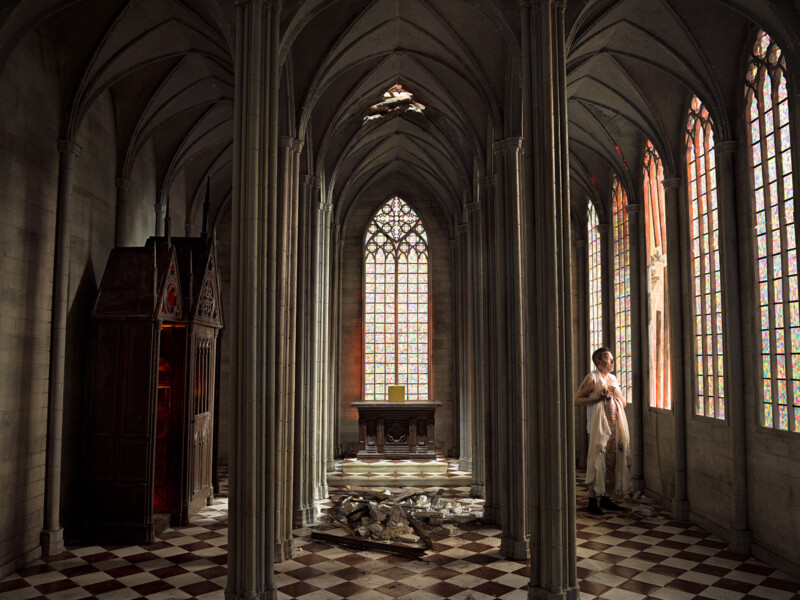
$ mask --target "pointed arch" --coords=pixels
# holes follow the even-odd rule
[[[791,137],[785,60],[779,47],[765,31],[758,34],[749,59],[745,88],[749,141],[750,177],[755,218],[756,272],[758,293],[761,369],[761,426],[787,431],[800,431],[800,298],[795,231]]]
[[[404,385],[406,399],[410,401],[426,401],[429,394],[428,295],[428,235],[419,216],[402,198],[394,196],[381,205],[369,223],[364,238],[364,401],[386,401],[388,385]]]
[[[614,257],[614,315],[616,360],[615,361],[617,379],[628,402],[631,402],[632,378],[631,323],[630,249],[629,226],[627,207],[627,194],[624,187],[618,177],[614,174],[612,188],[612,217]]]
[[[593,202],[589,199],[588,206],[587,222],[589,297],[589,335],[590,353],[603,345],[602,277],[602,264],[601,237],[598,229],[599,221],[597,211]]]
[[[645,229],[647,248],[647,296],[649,300],[648,328],[649,336],[650,393],[649,404],[652,408],[671,410],[671,385],[670,340],[668,300],[668,282],[665,205],[663,182],[664,177],[662,161],[652,142],[648,140],[644,149],[643,172],[643,184],[646,224]]]
[[[696,381],[695,414],[720,419],[726,418],[722,314],[722,279],[720,255],[720,241],[713,123],[708,111],[695,95],[690,104],[686,134],[687,152],[686,157],[692,252],[691,257],[691,280]]]

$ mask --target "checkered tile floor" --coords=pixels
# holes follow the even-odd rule
[[[578,538],[578,570],[582,599],[633,600],[647,599],[784,600],[800,598],[800,583],[750,557],[729,553],[721,540],[690,524],[675,521],[652,504],[627,501],[625,512],[596,518],[585,513],[585,491],[579,483]],[[318,600],[346,598],[365,600],[454,598],[458,599],[527,598],[528,562],[503,560],[498,556],[500,530],[477,522],[460,525],[461,534],[451,537],[432,535],[436,546],[421,561],[372,551],[356,552],[310,539],[311,528],[295,530],[296,555],[293,559],[275,566],[279,597]],[[70,600],[93,598],[126,600],[131,598],[168,599],[193,598],[222,600],[226,576],[227,500],[223,492],[190,526],[167,530],[157,544],[143,547],[73,547],[60,556],[40,560],[0,582],[0,600],[44,598]],[[448,496],[467,497],[470,488],[448,488]]]

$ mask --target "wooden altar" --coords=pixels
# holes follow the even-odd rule
[[[359,440],[361,448],[357,455],[357,459],[400,459],[417,458],[436,459],[435,436],[435,409],[443,404],[439,402],[361,402],[350,403],[359,411]]]

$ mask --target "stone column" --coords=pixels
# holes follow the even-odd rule
[[[470,374],[472,420],[471,435],[471,468],[472,476],[471,497],[482,498],[485,494],[485,482],[484,429],[485,417],[484,392],[485,378],[484,371],[486,360],[484,343],[485,311],[485,292],[484,247],[482,215],[482,207],[487,193],[487,187],[493,183],[493,178],[481,177],[478,182],[478,201],[466,206],[468,233],[470,281],[468,290],[469,302],[469,328],[470,332],[469,345],[471,359],[469,364]]]
[[[458,440],[459,448],[459,470],[471,471],[472,457],[472,390],[470,374],[471,349],[469,329],[469,291],[471,283],[469,257],[471,250],[468,237],[468,224],[460,223],[455,228],[455,236],[450,242],[454,277],[453,286],[454,335],[453,343],[455,349],[456,369],[454,369],[453,385],[457,393],[458,401],[456,406],[454,440]]]
[[[314,494],[315,500],[322,500],[328,497],[327,477],[329,454],[330,441],[328,437],[330,432],[329,422],[331,413],[330,396],[328,388],[330,329],[330,279],[331,223],[332,204],[323,201],[320,196],[319,179],[313,178],[310,189],[317,216],[317,223],[315,234],[316,258],[314,262],[314,324],[315,328],[314,349],[314,360],[313,405],[315,409],[315,430],[318,436],[318,441],[314,456],[315,477],[314,481],[315,489]]]
[[[74,161],[82,148],[71,140],[59,140],[58,147],[60,157],[53,285],[50,362],[49,368],[48,419],[46,464],[45,524],[40,536],[43,556],[53,556],[64,551],[63,529],[60,524],[60,506],[63,418],[65,366],[69,288],[70,242],[72,193],[74,174]]]
[[[523,306],[526,300],[523,273],[525,257],[522,244],[520,154],[522,139],[515,136],[495,143],[493,148],[497,177],[496,195],[494,204],[493,259],[490,263],[493,277],[491,286],[496,295],[491,324],[496,333],[494,352],[494,369],[497,380],[493,387],[494,397],[489,400],[495,405],[494,434],[497,438],[495,463],[490,467],[499,474],[499,493],[502,533],[500,555],[515,560],[528,559],[527,515],[525,509],[526,463],[524,430],[526,417],[523,390],[525,371]]]
[[[526,186],[521,217],[527,261],[523,276],[527,299],[536,299],[525,305],[526,352],[537,376],[528,378],[525,393],[528,448],[528,486],[527,505],[530,524],[530,544],[531,566],[528,596],[532,599],[577,599],[581,596],[577,584],[575,526],[574,408],[572,401],[571,368],[572,362],[571,321],[567,308],[571,292],[569,273],[571,254],[569,221],[568,156],[566,122],[564,0],[521,0],[521,41],[525,158],[523,166]]]
[[[165,227],[168,205],[161,202],[154,203],[155,217],[155,237],[163,237],[165,234]]]
[[[588,336],[588,311],[585,307],[589,305],[588,288],[588,248],[586,239],[578,239],[573,241],[574,247],[575,266],[577,273],[577,288],[575,292],[575,296],[579,309],[573,317],[578,328],[577,361],[576,375],[577,379],[574,383],[576,391],[584,374],[589,372],[592,368],[589,364],[589,358],[590,354]],[[576,437],[575,441],[576,463],[578,468],[585,469],[588,449],[588,440],[586,432],[586,407],[575,407],[575,414]]]
[[[629,225],[629,252],[631,317],[631,354],[632,388],[629,392],[633,406],[633,420],[630,428],[632,457],[631,476],[634,490],[642,490],[644,486],[643,465],[643,408],[646,398],[643,392],[645,388],[642,377],[643,363],[642,323],[647,321],[642,314],[642,303],[647,294],[642,294],[642,278],[647,276],[646,263],[644,256],[645,246],[642,242],[642,205],[628,203],[627,210]]]
[[[232,381],[229,529],[228,564],[226,599],[273,599],[277,597],[273,565],[275,558],[276,463],[276,406],[279,400],[278,339],[279,317],[283,312],[277,284],[278,263],[286,250],[278,246],[278,89],[279,2],[268,0],[241,0],[236,3],[236,52],[235,56],[232,269],[233,301],[230,318]]]
[[[120,177],[115,179],[115,184],[117,191],[116,216],[115,227],[115,247],[123,247],[131,245],[129,226],[129,199],[133,183],[129,178]]]
[[[500,370],[501,365],[497,354],[501,349],[502,345],[498,336],[497,321],[497,314],[504,299],[504,292],[497,286],[501,283],[496,270],[498,259],[498,204],[496,189],[497,176],[485,177],[484,185],[478,188],[486,193],[481,200],[485,205],[483,224],[483,234],[485,241],[486,279],[483,308],[485,323],[484,352],[485,356],[484,417],[484,459],[485,463],[484,520],[490,523],[501,524],[500,499],[503,482],[500,464],[502,460],[499,446],[502,436],[499,414],[499,404],[504,392],[498,388],[504,383]]]
[[[670,375],[672,379],[672,408],[674,420],[674,456],[675,464],[674,483],[675,489],[672,501],[672,514],[675,519],[687,521],[689,517],[689,506],[687,497],[686,462],[686,407],[683,376],[684,344],[682,322],[682,288],[685,282],[681,272],[682,263],[681,259],[680,206],[681,199],[680,188],[683,181],[679,178],[664,178],[663,183],[665,195],[665,208],[667,255],[669,273],[668,286],[668,305],[670,328]]]
[[[613,298],[613,242],[610,224],[606,223],[599,223],[596,228],[600,242],[601,264],[601,290],[602,312],[602,336],[603,344],[611,349],[613,338],[612,334],[614,321]],[[590,348],[590,355],[597,348]]]
[[[749,526],[747,500],[747,476],[745,411],[742,346],[740,342],[741,322],[741,308],[740,295],[735,293],[723,294],[723,319],[725,366],[725,384],[726,400],[728,404],[733,463],[733,486],[731,492],[734,504],[733,517],[729,542],[734,552],[749,553],[752,535]],[[739,247],[737,236],[738,229],[736,219],[735,156],[739,143],[731,140],[715,143],[715,151],[717,156],[720,227],[720,254],[722,262],[722,274],[725,290],[740,290],[738,254],[735,249]]]
[[[304,526],[316,522],[316,491],[318,483],[318,472],[316,466],[320,454],[318,428],[316,424],[318,409],[316,401],[319,396],[315,384],[316,362],[316,343],[315,292],[314,279],[318,257],[316,236],[318,220],[314,191],[319,188],[315,178],[307,175],[301,179],[300,192],[302,218],[299,233],[302,238],[298,255],[301,274],[299,281],[302,286],[298,293],[298,308],[297,337],[302,341],[297,353],[299,365],[296,372],[297,390],[295,397],[295,474],[294,497],[294,524]]]

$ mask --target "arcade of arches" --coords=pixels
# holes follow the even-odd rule
[[[502,527],[501,554],[531,558],[531,598],[576,598],[575,477],[586,456],[585,415],[571,400],[596,344],[611,346],[628,400],[634,485],[680,518],[698,523],[744,551],[797,576],[800,566],[800,322],[794,197],[800,103],[800,1],[758,0],[7,0],[0,5],[0,454],[0,577],[87,535],[86,488],[104,478],[92,427],[102,403],[92,396],[98,369],[95,308],[111,258],[151,251],[151,268],[174,249],[184,296],[171,310],[221,304],[221,332],[217,338],[215,465],[230,468],[228,598],[274,598],[273,563],[291,555],[291,526],[313,519],[315,502],[327,495],[326,472],[359,439],[354,403],[401,375],[416,398],[437,400],[436,441],[440,451],[472,473],[472,494],[485,498],[486,517]],[[394,198],[413,229],[379,240],[400,249],[390,263],[369,232],[381,206]],[[186,238],[215,242],[216,260],[200,265]],[[106,460],[152,461],[152,449]]]

